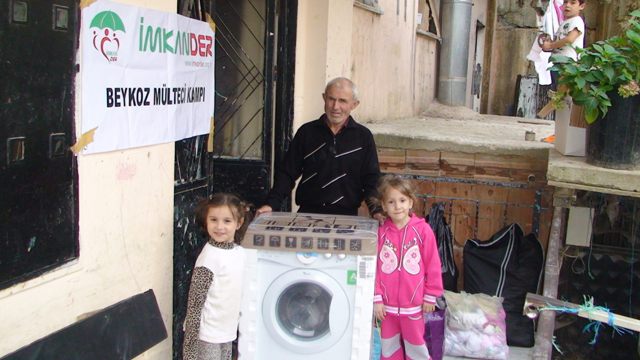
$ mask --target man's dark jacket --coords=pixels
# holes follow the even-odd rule
[[[379,211],[371,200],[376,194],[376,187],[380,172],[375,143],[371,132],[365,127],[349,117],[346,124],[335,136],[326,123],[325,114],[321,118],[300,126],[293,139],[282,163],[277,166],[274,185],[265,202],[275,210],[279,209],[283,201],[290,193],[294,186],[296,179],[300,178],[295,197],[300,212],[306,212],[332,214],[355,215],[362,201],[366,200],[371,214]]]

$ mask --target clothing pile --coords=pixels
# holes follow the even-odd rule
[[[445,334],[445,354],[451,356],[467,357],[472,358],[507,360],[509,350],[506,339],[506,330],[505,315],[501,298],[480,294],[456,293],[445,290],[445,297],[447,304]]]

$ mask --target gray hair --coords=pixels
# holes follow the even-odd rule
[[[352,96],[353,100],[358,101],[358,91],[356,86],[354,82],[347,78],[343,77],[336,77],[328,82],[326,85],[325,89],[325,93],[331,88],[340,84],[345,83],[351,88],[352,92]]]

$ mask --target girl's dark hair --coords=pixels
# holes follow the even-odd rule
[[[209,198],[201,200],[198,204],[195,211],[196,222],[204,233],[207,234],[207,216],[209,209],[222,206],[228,206],[237,222],[242,222],[242,226],[236,231],[234,238],[234,243],[240,243],[249,224],[254,217],[254,213],[252,209],[252,205],[242,200],[236,195],[228,193],[216,193]]]

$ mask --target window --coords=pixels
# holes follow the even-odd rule
[[[381,15],[384,13],[378,3],[378,0],[354,0],[354,5],[370,11]]]
[[[57,0],[54,5],[47,1],[25,1],[11,0],[9,12],[1,15],[5,18],[0,23],[0,84],[0,155],[0,290],[34,277],[78,257],[75,159],[68,147],[73,143],[73,84],[76,44],[76,0]]]
[[[440,36],[439,12],[440,8],[440,0],[419,0],[418,17],[418,21],[417,32],[426,35],[436,36],[439,40]]]

